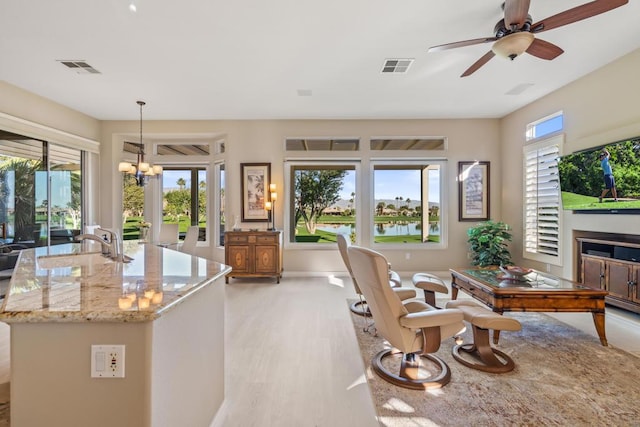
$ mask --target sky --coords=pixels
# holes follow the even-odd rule
[[[405,200],[408,198],[412,200],[421,200],[420,191],[420,172],[417,170],[379,170],[375,172],[375,198],[393,200],[397,197],[401,197]],[[177,188],[177,182],[179,178],[183,178],[186,182],[187,189],[190,185],[190,174],[184,171],[168,170],[163,171],[163,181],[165,189],[170,188]],[[342,199],[347,200],[351,199],[351,193],[355,192],[355,170],[347,171],[340,195]],[[438,202],[440,198],[439,195],[439,179],[433,179],[428,183],[430,184],[429,193],[431,202]]]
[[[384,199],[393,200],[397,197],[401,197],[405,200],[408,198],[416,201],[421,200],[420,187],[420,170],[375,170],[374,195],[376,200],[380,200]],[[429,202],[440,202],[439,188],[440,186],[439,179],[429,179]],[[355,185],[354,178],[355,172],[351,171],[347,178],[345,178],[345,184],[341,196],[344,199],[351,199],[350,195]]]

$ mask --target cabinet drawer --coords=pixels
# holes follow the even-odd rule
[[[256,242],[259,243],[278,243],[278,240],[276,235],[258,235],[257,238]]]
[[[224,237],[226,237],[226,242],[229,243],[247,243],[248,241],[248,236],[246,235],[236,235],[234,234],[230,235],[228,234]]]

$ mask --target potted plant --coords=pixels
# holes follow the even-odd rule
[[[496,266],[512,264],[510,252],[507,246],[508,242],[512,240],[512,236],[509,230],[509,226],[502,222],[497,222],[490,220],[481,223],[469,229],[467,233],[472,257],[471,263],[475,266],[484,267],[494,265]]]

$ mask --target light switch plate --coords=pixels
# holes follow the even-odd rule
[[[125,378],[125,345],[91,345],[91,378]]]

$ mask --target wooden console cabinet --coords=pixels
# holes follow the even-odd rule
[[[282,255],[281,232],[277,231],[229,231],[225,232],[225,263],[232,267],[232,271],[226,275],[226,283],[229,283],[229,278],[254,277],[275,277],[279,284],[282,272]]]
[[[578,248],[578,263],[579,281],[585,285],[597,289],[605,289],[610,293],[606,298],[607,303],[633,312],[640,313],[640,242],[607,240],[590,238],[577,238]]]

